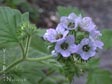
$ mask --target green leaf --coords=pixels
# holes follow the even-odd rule
[[[43,80],[42,84],[57,84],[55,80],[49,77],[46,77],[44,81]]]
[[[79,11],[76,7],[72,7],[68,6],[70,7],[65,7],[59,6],[57,9],[59,15],[62,16],[67,16],[71,13],[73,12],[77,14],[78,15],[82,14],[81,13],[81,11]]]
[[[38,33],[32,36],[31,47],[36,50],[40,51],[41,53],[48,54],[48,44],[43,38],[44,33],[45,35],[46,30],[44,29],[38,29],[37,32]]]
[[[18,5],[22,5],[21,4],[26,2],[26,0],[3,0],[5,4],[6,5],[13,8],[17,8]]]
[[[112,73],[111,73],[108,71],[103,70],[99,69],[97,69],[88,73],[88,77],[87,84],[112,84]]]
[[[27,80],[22,82],[22,81],[17,82],[19,81],[6,81],[4,82],[1,78],[0,80],[0,84],[38,84],[36,83],[40,84],[38,82],[41,78],[43,79],[42,84],[47,84],[43,81],[45,81],[52,84],[55,82],[58,84],[63,83],[61,84],[65,84],[67,80],[66,81],[66,77],[65,79],[64,76],[59,73],[59,68],[61,68],[61,65],[54,59],[48,59],[50,60],[46,60],[41,62],[31,62],[25,61],[17,65],[10,70],[6,76],[11,77],[13,77],[10,79],[16,80],[21,79],[19,80],[25,79]],[[14,61],[20,58],[21,55],[20,50],[18,47],[14,47],[12,48],[7,48],[5,52],[5,54],[2,49],[1,51],[0,49],[0,62],[4,63],[3,62],[4,60],[3,55],[4,53],[5,55],[6,65],[7,67],[9,63],[10,64]],[[32,57],[36,57],[36,58],[44,55],[42,54],[44,53],[40,53],[39,51],[32,48],[30,48],[29,52],[29,56]],[[0,66],[0,70],[2,70],[3,66],[1,64]],[[60,75],[60,80],[58,80],[58,78]],[[53,72],[53,73],[50,72],[54,71]],[[55,74],[58,74],[58,76]],[[45,53],[44,54],[45,56]]]
[[[16,6],[22,3],[26,2],[26,0],[10,0],[10,3]],[[7,1],[7,3],[8,3],[8,2]]]
[[[48,54],[48,51],[47,46],[48,48],[47,44],[43,39],[43,38],[37,35],[35,35],[32,37],[31,46],[32,48],[38,51],[39,51],[44,54]]]
[[[112,48],[112,30],[108,29],[104,29],[102,32],[102,38],[101,38],[104,43],[104,47],[107,49]]]
[[[21,14],[18,10],[9,8],[10,7],[0,7],[0,46],[1,44],[0,48],[6,47],[10,45],[11,44],[12,45],[18,42],[18,40],[21,40],[19,38],[20,34],[18,32],[20,31],[20,27],[23,23],[24,25],[24,22],[28,22],[29,20],[29,14],[27,13]]]
[[[37,31],[39,32],[37,32],[40,37],[43,37],[44,33],[45,35],[46,29],[39,28]]]
[[[50,60],[46,60],[41,62],[31,62],[25,61],[17,65],[11,69],[10,70],[6,76],[12,77],[12,79],[16,80],[21,79],[19,80],[25,79],[27,80],[23,82],[19,81],[20,82],[16,81],[15,82],[11,81],[7,82],[6,81],[4,82],[1,78],[0,80],[0,84],[34,84],[39,83],[37,82],[41,79],[43,80],[42,83],[42,84],[46,84],[45,81],[49,83],[53,84],[53,81],[57,83],[58,84],[63,83],[61,84],[65,84],[65,83],[67,84],[67,82],[66,78],[62,75],[58,73],[61,71],[58,69],[62,68],[62,65],[59,63],[54,59],[48,59]],[[20,51],[21,53],[21,51],[19,47],[15,47],[11,48],[6,48],[6,50],[4,53],[3,50],[0,50],[0,62],[3,63],[4,63],[4,57],[6,61],[6,67],[10,64],[16,60],[20,58],[21,54]],[[30,48],[29,51],[29,56],[32,57],[36,57],[36,58],[46,55],[46,53],[42,52],[41,54],[40,51],[36,50],[32,48]],[[1,64],[0,66],[0,70],[2,70],[3,66]],[[60,76],[59,80],[58,78]],[[56,74],[58,74],[60,75],[58,75]],[[46,79],[48,80],[45,80]]]
[[[99,58],[91,58],[90,60],[83,64],[83,68],[84,67],[88,70],[93,70],[99,67],[99,61],[100,63]]]

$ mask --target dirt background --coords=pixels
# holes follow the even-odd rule
[[[28,0],[30,1],[34,4],[39,5],[37,6],[43,10],[42,14],[41,12],[40,15],[40,19],[42,19],[42,20],[38,22],[41,23],[40,25],[38,24],[39,26],[43,26],[43,27],[45,26],[41,25],[43,23],[45,23],[47,27],[56,27],[54,26],[55,22],[56,21],[52,21],[50,17],[50,16],[54,15],[55,17],[55,14],[57,6],[73,6],[79,8],[81,10],[85,10],[83,11],[87,14],[85,15],[92,17],[95,22],[99,28],[111,28],[112,24],[112,0]],[[45,20],[48,19],[47,21]]]

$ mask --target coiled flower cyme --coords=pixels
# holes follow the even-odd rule
[[[68,58],[72,56],[76,56],[77,58],[77,54],[82,60],[87,60],[92,57],[95,56],[96,52],[98,49],[102,49],[104,44],[103,43],[100,39],[99,37],[102,36],[102,35],[91,18],[89,17],[82,17],[80,14],[79,16],[74,13],[71,13],[67,16],[62,16],[60,19],[60,21],[56,28],[57,29],[52,28],[48,29],[44,35],[43,37],[45,41],[46,39],[49,43],[54,45],[54,47],[52,51],[51,50],[51,54],[55,57],[61,56],[61,58]]]

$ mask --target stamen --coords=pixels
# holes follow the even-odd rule
[[[65,50],[67,49],[69,45],[67,44],[69,43],[65,43],[65,42],[61,44],[61,48]]]
[[[84,50],[82,51],[88,52],[90,50],[90,46],[88,45],[84,45],[82,49]]]
[[[62,34],[58,34],[56,37],[56,41],[57,40],[63,37],[63,35]]]

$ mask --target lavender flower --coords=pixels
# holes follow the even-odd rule
[[[96,53],[96,46],[94,42],[87,38],[84,38],[78,46],[78,49],[77,54],[79,54],[83,60],[87,60],[91,57],[93,57]]]
[[[69,31],[65,30],[61,24],[59,24],[56,29],[57,30],[53,29],[48,29],[46,33],[44,34],[43,38],[48,41],[52,43],[55,42],[56,42],[65,38],[67,35]]]
[[[102,49],[103,45],[104,45],[102,41],[99,40],[99,37],[103,35],[96,29],[96,26],[90,17],[86,17],[82,18],[82,15],[78,16],[74,13],[72,13],[67,16],[65,16],[61,17],[61,18],[60,22],[56,28],[57,29],[48,29],[46,33],[45,33],[43,37],[44,37],[44,39],[52,43],[54,43],[54,47],[55,45],[54,50],[50,53],[55,57],[56,57],[60,54],[64,57],[68,57],[72,54],[79,54],[80,56],[83,60],[87,60],[91,57],[93,57],[96,53],[97,48],[98,48]],[[73,31],[74,30],[77,32],[73,35],[69,35],[69,30],[70,31]],[[75,39],[76,41],[76,43],[80,43],[76,45],[75,43]],[[81,34],[82,30],[84,32]],[[74,32],[73,33],[71,32],[70,34],[73,34]],[[81,35],[85,35],[86,36],[83,36]],[[75,34],[76,37],[74,37]],[[76,39],[74,38],[78,38]],[[55,43],[53,42],[57,42]]]
[[[94,30],[90,32],[89,38],[95,43],[96,47],[100,48],[101,49],[102,49],[104,45],[102,41],[99,40],[99,37],[103,35],[99,32],[101,31],[95,30]]]
[[[99,40],[95,40],[95,44],[97,48],[103,49],[104,43],[103,42]]]
[[[92,38],[97,39],[101,36],[103,35],[100,33],[101,32],[95,29],[91,31],[89,37]]]
[[[82,21],[81,19],[79,25],[81,29],[85,31],[90,32],[96,28],[96,25],[95,25],[90,17],[84,17],[83,19],[82,17]]]
[[[59,21],[63,24],[64,28],[68,29],[69,30],[76,30],[78,26],[78,24],[81,18],[81,16],[77,16],[75,13],[71,13],[71,15],[70,13],[68,17],[64,16],[60,18],[62,19]]]
[[[77,48],[75,44],[74,43],[75,40],[73,35],[70,35],[68,36],[64,39],[60,41],[57,42],[55,47],[55,51],[59,53],[64,57],[69,57],[71,54],[76,52],[77,50]]]
[[[104,43],[101,41],[97,39],[91,38],[90,38],[93,43],[94,41],[95,46],[100,49],[103,49]]]

